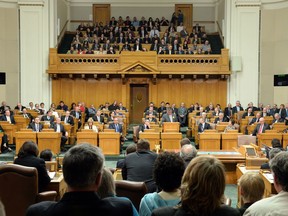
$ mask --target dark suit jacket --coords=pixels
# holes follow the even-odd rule
[[[38,173],[38,188],[40,192],[49,184],[50,180],[50,178],[47,172],[45,164],[45,161],[42,159],[32,155],[27,155],[25,156],[16,158],[14,162],[16,164],[29,167],[34,167],[37,169]]]
[[[12,124],[16,124],[15,120],[13,115],[10,115],[11,122]],[[7,121],[6,115],[3,115],[1,119],[1,121]]]
[[[205,130],[207,129],[211,129],[211,127],[209,123],[205,123],[204,128],[203,130],[203,126],[202,123],[199,123],[198,128],[198,132],[201,133]]]
[[[269,163],[265,163],[261,165],[260,169],[270,169]]]
[[[36,124],[37,123],[33,122],[29,124],[28,128],[30,128],[34,131],[36,131]],[[43,126],[40,122],[39,124],[39,132],[42,131],[43,127]]]
[[[175,54],[175,51],[173,50],[171,50],[171,54]],[[166,50],[165,54],[169,54],[169,50]]]
[[[149,128],[145,128],[145,126],[146,125],[142,124],[140,125],[139,126],[139,131],[145,132],[143,131],[146,129],[151,129]]]
[[[255,124],[253,123],[258,123],[259,122],[259,118],[258,120],[255,116],[255,118],[253,118],[249,124],[250,125]]]
[[[18,106],[15,106],[14,110],[15,108],[15,110],[24,111],[22,110],[27,107],[23,106],[22,106],[20,110]]]
[[[115,129],[116,132],[116,125],[113,123],[109,125],[109,129]],[[123,131],[122,126],[121,124],[120,124],[118,124],[118,132],[121,133],[122,133],[122,129]]]
[[[180,207],[181,208],[167,207],[162,207],[164,208],[160,208],[153,210],[152,215],[153,216],[182,216],[195,215],[193,214],[189,214],[189,212]],[[223,205],[222,205],[214,211],[211,215],[214,216],[240,216],[240,214],[238,210],[229,206]],[[201,215],[200,213],[199,215]]]
[[[219,120],[220,122],[219,117],[215,118],[215,119],[214,123],[217,124],[218,122]],[[223,117],[222,122],[228,122],[228,119],[225,117]]]
[[[124,165],[122,169],[122,176],[124,180],[134,181],[138,182],[152,180],[153,178],[153,171],[154,163],[157,157],[157,154],[151,151],[146,151],[142,150],[144,151],[138,151],[127,155],[124,161]]]
[[[230,108],[230,111],[228,107],[225,107],[224,112],[224,116],[226,117],[230,117],[232,114],[232,108]]]
[[[280,118],[284,120],[286,117],[286,109],[282,109],[281,112],[281,114],[280,112],[280,108],[278,111],[279,114],[280,113],[280,114],[279,115],[282,117]]]
[[[73,116],[76,117],[76,112],[77,111],[73,110],[69,113]],[[79,111],[78,113],[79,115],[79,119],[81,120],[82,113]]]
[[[104,117],[102,116],[100,116],[100,123],[104,123]],[[95,115],[92,117],[93,121],[97,121],[98,122],[97,116]]]
[[[73,126],[74,124],[74,120],[72,116],[69,116],[67,122],[69,124]],[[65,121],[66,116],[61,116],[61,121]]]
[[[67,111],[68,110],[68,106],[64,104],[62,108],[59,104],[57,107],[57,109]]]
[[[248,117],[248,112],[245,112],[242,116],[243,120],[247,115]],[[254,115],[253,111],[251,114],[250,112],[250,116],[254,116]]]
[[[137,49],[137,44],[134,44],[133,47],[134,51],[138,50]],[[143,47],[142,49],[142,45],[143,44],[139,43],[139,50],[142,51]]]
[[[232,114],[239,112],[237,111],[237,107],[235,105],[232,109]],[[242,106],[240,106],[240,111],[243,111],[244,110]]]
[[[55,120],[53,116],[51,116],[49,120],[48,120],[47,115],[43,115],[45,116],[42,116],[41,121],[51,121],[50,122],[51,125],[54,121]]]
[[[111,197],[100,199],[96,193],[91,191],[86,191],[82,192],[66,192],[63,197],[59,202],[47,201],[38,203],[33,205],[28,208],[26,216],[37,216],[41,215],[52,216],[63,216],[67,215],[72,216],[79,216],[77,215],[86,216],[96,215],[99,216],[132,216],[133,212],[132,208],[131,201],[122,199],[115,197]]]
[[[262,125],[258,124],[257,125],[252,134],[254,135],[252,136],[256,136],[257,135],[259,130],[260,130],[260,126]],[[262,133],[265,133],[266,130],[270,130],[270,128],[268,124],[266,123],[265,122],[262,130]]]
[[[60,125],[60,131],[63,137],[64,136],[65,136],[66,131],[63,125],[61,123]],[[57,124],[55,123],[51,125],[51,128],[54,129],[55,133],[57,129]]]

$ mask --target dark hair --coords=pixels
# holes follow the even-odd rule
[[[156,183],[159,187],[165,191],[170,192],[180,187],[181,183],[181,180],[185,170],[185,167],[183,159],[177,154],[173,152],[164,152],[159,155],[155,161],[154,166],[154,179]]]
[[[236,124],[235,123],[235,120],[232,119],[230,120],[232,125]]]
[[[273,148],[282,148],[283,147],[279,139],[275,138],[273,139],[272,139],[271,143]]]
[[[190,140],[188,138],[184,138],[180,141],[180,145],[181,147],[187,144],[191,144]]]
[[[53,156],[52,151],[50,149],[46,149],[42,151],[41,150],[40,157],[40,158],[44,159],[46,161],[51,161],[51,160]]]
[[[288,159],[287,161],[288,156],[288,152],[280,152],[272,159],[270,163],[270,167],[274,174],[276,178],[275,177],[275,182],[276,180],[278,184],[282,186],[282,190],[288,192]]]
[[[70,187],[78,189],[79,188],[83,188],[88,187],[92,185],[96,182],[98,175],[102,172],[103,168],[104,161],[104,157],[100,149],[87,143],[82,143],[84,144],[77,145],[69,149],[65,155],[63,161],[63,173],[65,181]]]
[[[39,152],[37,145],[32,141],[26,141],[19,150],[18,154],[18,158],[24,157],[28,155],[32,155],[36,157],[38,156]]]
[[[148,140],[144,139],[140,139],[136,145],[137,151],[142,150],[150,150],[150,144]]]
[[[126,149],[126,153],[127,155],[131,153],[136,152],[136,146],[133,142],[132,144],[129,144]]]

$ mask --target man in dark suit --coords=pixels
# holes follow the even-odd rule
[[[43,115],[41,119],[41,121],[49,121],[50,123],[50,125],[53,124],[54,120],[55,122],[55,119],[52,115],[52,110],[49,110],[47,113],[47,115]]]
[[[119,104],[119,110],[123,110],[123,111],[127,112],[127,108],[123,106],[123,103],[121,101]]]
[[[250,107],[252,110],[252,112],[256,111],[259,109],[257,107],[253,106],[253,104],[251,101],[248,105],[247,109],[246,107],[246,112]]]
[[[24,105],[23,107],[21,103],[17,103],[17,107],[16,105],[14,109],[16,110],[23,111],[24,108],[26,108]]]
[[[116,100],[108,107],[109,111],[116,111],[114,110],[119,109],[119,107]]]
[[[63,101],[60,101],[59,105],[57,106],[57,110],[62,110],[67,111],[68,110],[68,106],[66,105],[65,104]]]
[[[28,113],[26,108],[25,107],[22,111],[22,114],[24,118],[29,118],[30,120],[30,124],[32,122],[33,118],[33,116],[29,113]]]
[[[142,51],[143,50],[142,45],[140,42],[141,41],[137,39],[135,42],[135,44],[133,46],[134,51]]]
[[[30,128],[34,131],[37,132],[41,132],[43,128],[43,126],[44,125],[40,124],[40,120],[39,117],[37,117],[33,120],[35,121],[29,124],[28,128]]]
[[[252,112],[252,108],[250,108],[246,111],[248,112],[245,112],[242,116],[243,120],[244,118],[245,120],[246,116],[254,116],[254,113]]]
[[[122,136],[123,128],[122,130],[122,126],[120,123],[119,125],[118,118],[114,118],[113,121],[113,123],[109,125],[109,129],[114,129],[116,133],[117,132],[119,132]]]
[[[96,214],[100,216],[133,216],[133,211],[131,201],[115,197],[111,197],[100,199],[96,193],[101,183],[102,173],[104,165],[104,157],[99,148],[93,146],[88,144],[83,144],[81,145],[77,145],[73,147],[65,154],[63,162],[63,173],[65,182],[68,186],[68,190],[59,202],[48,201],[35,204],[29,207],[26,214],[27,216],[42,215],[52,216],[75,215],[87,216]]]
[[[74,120],[72,116],[70,115],[70,111],[66,111],[65,114],[65,116],[61,116],[61,122],[62,120],[65,124],[69,124],[73,126],[74,124]]]
[[[13,114],[12,116],[10,110],[6,110],[4,114],[1,118],[1,121],[7,121],[12,124],[16,124]]]
[[[150,129],[151,128],[149,119],[145,119],[144,124],[140,124],[139,127],[139,131],[144,132],[145,129]]]
[[[211,128],[210,124],[205,122],[203,118],[200,118],[199,121],[198,129],[198,133],[202,133],[203,132],[207,129],[211,129]]]
[[[157,123],[157,120],[153,114],[149,114],[147,118],[145,119],[148,120],[150,121],[148,122],[153,122]]]
[[[214,123],[217,124],[218,124],[222,122],[228,122],[228,120],[224,115],[224,113],[219,113],[219,115],[216,119],[215,117]]]
[[[166,111],[165,115],[164,113],[162,117],[162,122],[178,122],[178,119],[176,114],[174,113],[172,113],[172,109],[171,108],[167,108]]]
[[[2,106],[0,108],[0,114],[4,114],[5,110],[7,109],[11,110],[10,106],[7,105],[6,101],[2,101]]]
[[[56,118],[56,122],[50,126],[52,127],[50,128],[53,128],[55,132],[60,132],[61,134],[61,141],[60,146],[61,144],[61,148],[62,152],[64,150],[64,146],[68,138],[68,133],[65,129],[63,125],[61,124],[61,120],[60,118]]]
[[[279,110],[278,109],[278,114],[279,114],[281,119],[284,121],[286,117],[286,109],[284,108],[284,104],[281,104]]]
[[[171,55],[171,54],[175,54],[175,52],[172,47],[173,46],[169,45],[167,50],[166,51],[165,55],[166,54]]]
[[[240,101],[236,101],[236,107],[235,105],[232,109],[232,114],[238,113],[239,111],[243,111],[244,110],[240,103]]]
[[[232,107],[231,103],[228,103],[227,107],[225,107],[224,112],[224,116],[228,119],[230,119],[232,115]]]
[[[260,122],[261,114],[259,111],[254,118],[253,118],[249,124],[250,125],[257,123],[256,124]]]
[[[74,110],[73,110],[69,113],[76,118],[75,119],[76,122],[74,122],[75,124],[77,121],[78,128],[78,129],[81,128],[82,123],[81,122],[82,115],[80,110],[79,106],[75,106]]]
[[[258,134],[265,133],[266,130],[270,130],[270,128],[268,124],[264,122],[266,121],[265,120],[262,116],[259,121],[261,123],[257,124],[257,125],[252,134],[254,136],[256,136]]]
[[[128,155],[127,156],[124,161],[124,165],[122,169],[122,176],[124,180],[140,182],[148,182],[152,183],[147,185],[148,191],[153,192],[151,191],[155,190],[153,178],[153,169],[154,163],[157,157],[157,154],[151,151],[150,150],[150,144],[148,140],[139,140],[136,147],[136,152],[132,153]]]
[[[104,118],[101,114],[101,112],[99,109],[93,117],[92,116],[93,121],[100,122],[98,123],[104,124]]]
[[[0,124],[0,132],[3,133],[1,145],[1,153],[3,153],[7,151],[11,152],[12,150],[8,145],[8,137],[5,133],[2,127],[1,126]]]

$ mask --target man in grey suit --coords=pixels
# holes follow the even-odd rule
[[[265,131],[270,129],[269,125],[266,123],[265,124],[265,120],[262,116],[259,121],[259,125],[258,123],[252,134],[254,136],[256,136],[258,134],[265,133]]]
[[[186,124],[187,112],[187,108],[186,108],[184,103],[182,102],[179,109],[178,110],[178,116],[181,127],[184,127]]]
[[[178,122],[178,121],[177,117],[175,113],[172,113],[172,109],[171,108],[167,108],[166,111],[166,112],[167,113],[163,114],[162,119],[162,123],[165,122]]]

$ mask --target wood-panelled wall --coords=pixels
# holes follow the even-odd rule
[[[204,106],[206,106],[211,102],[215,104],[219,103],[223,109],[226,105],[227,91],[227,81],[218,79],[207,79],[209,80],[199,79],[194,80],[190,79],[157,79],[156,84],[153,84],[149,78],[129,78],[125,84],[123,84],[121,78],[113,78],[109,80],[103,78],[97,80],[95,79],[78,79],[60,78],[52,81],[52,94],[53,102],[58,104],[61,99],[68,105],[69,105],[73,102],[83,101],[89,107],[92,103],[96,108],[101,104],[103,104],[107,101],[111,103],[116,99],[119,103],[121,100],[128,109],[130,106],[130,84],[149,84],[149,101],[154,101],[157,107],[162,100],[170,102],[170,104],[175,103],[178,108],[181,102],[185,103],[187,107],[192,103],[198,102]]]

